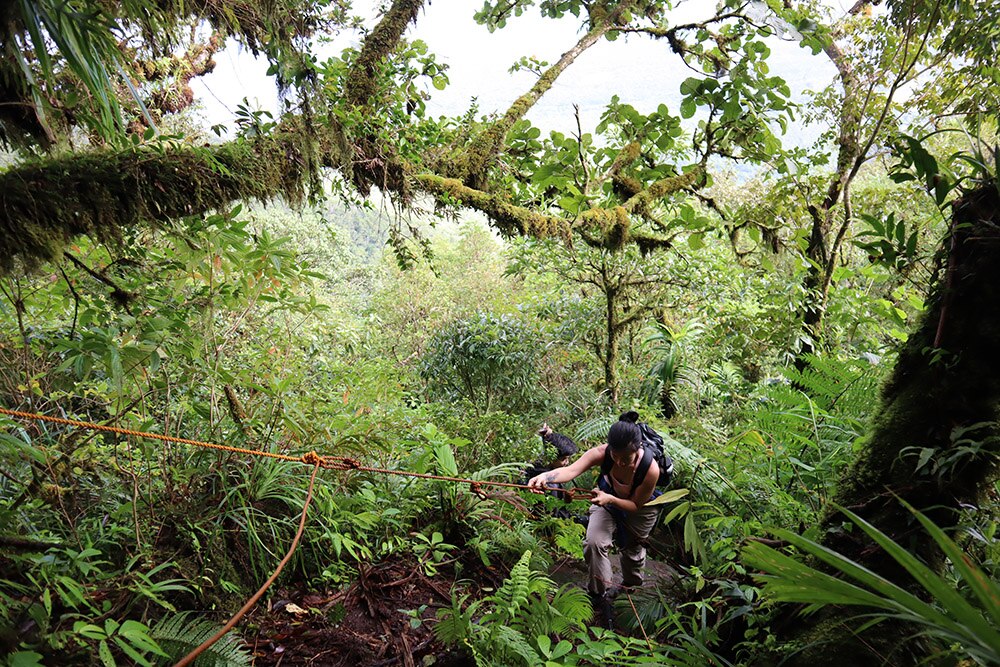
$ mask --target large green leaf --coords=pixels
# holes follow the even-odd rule
[[[941,529],[920,513],[908,506],[952,563],[981,605],[977,607],[964,597],[952,583],[869,523],[848,510],[841,510],[908,572],[926,593],[927,601],[859,564],[817,543],[785,530],[772,530],[775,535],[823,562],[853,582],[822,572],[760,543],[749,544],[743,551],[744,561],[750,566],[764,571],[765,593],[780,601],[806,603],[810,611],[832,604],[869,607],[880,611],[876,618],[894,617],[922,626],[927,634],[959,646],[972,658],[984,664],[997,664],[1000,660],[1000,587],[983,574]]]

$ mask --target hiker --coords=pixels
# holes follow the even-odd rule
[[[612,587],[612,571],[608,550],[614,542],[621,553],[622,585],[625,589],[642,585],[646,552],[645,543],[655,524],[659,508],[645,506],[654,496],[659,475],[659,466],[654,458],[644,455],[642,432],[636,422],[618,421],[609,428],[607,443],[589,450],[573,463],[533,477],[527,485],[541,490],[552,484],[568,482],[593,467],[603,468],[592,496],[583,553],[588,566],[588,592],[607,627],[611,624],[610,600],[618,591]]]
[[[524,470],[525,481],[537,476],[569,464],[572,456],[578,452],[578,445],[569,437],[554,431],[548,424],[543,424],[538,433],[542,440],[544,445],[551,445],[555,451],[555,458],[550,458],[547,447],[542,456]],[[551,491],[553,496],[560,499],[568,500],[569,496],[559,491]],[[554,484],[548,484],[546,488],[557,489],[564,489],[563,484]],[[564,518],[570,518],[568,512]]]

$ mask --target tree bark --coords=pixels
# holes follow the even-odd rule
[[[944,556],[899,501],[907,502],[946,530],[955,527],[962,504],[979,505],[997,477],[1000,451],[1000,364],[1000,291],[996,284],[996,267],[1000,265],[1000,195],[995,184],[988,184],[954,202],[952,232],[943,258],[944,276],[936,282],[922,323],[905,344],[893,373],[882,392],[880,407],[862,453],[841,478],[833,503],[853,511],[937,570],[944,566]],[[789,665],[884,665],[885,658],[906,650],[906,639],[913,636],[913,629],[880,624],[859,638],[850,629],[860,625],[856,610],[828,610],[825,617],[799,619],[793,623],[793,634],[801,639],[823,641],[797,655]],[[823,520],[825,545],[900,585],[911,586],[913,579],[889,556],[858,530],[845,530],[846,518],[833,508]],[[910,655],[896,658],[894,664],[912,664]],[[929,450],[926,465],[917,468],[923,450]]]
[[[618,293],[605,279],[606,332],[606,340],[604,364],[605,376],[605,385],[609,395],[609,399],[612,406],[618,406],[620,389],[617,368],[619,362],[621,333],[618,321]]]

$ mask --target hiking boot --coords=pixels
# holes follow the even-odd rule
[[[610,598],[606,596],[601,596],[591,593],[589,593],[590,598],[594,612],[594,616],[597,626],[610,630],[614,630],[614,617],[612,604]]]

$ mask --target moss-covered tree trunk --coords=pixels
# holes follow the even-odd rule
[[[906,501],[945,528],[955,526],[961,504],[978,504],[997,476],[1000,442],[1000,284],[1000,196],[995,184],[988,184],[954,203],[952,233],[943,252],[942,268],[923,319],[902,350],[896,368],[882,392],[881,404],[863,451],[841,479],[833,502],[858,514],[930,564],[940,569],[944,557],[899,501]],[[889,628],[882,623],[860,638],[849,630],[860,625],[856,610],[831,610],[822,618],[795,619],[793,635],[807,642],[820,641],[796,657],[794,665],[884,665],[887,658],[896,655],[888,664],[913,664],[906,639],[912,636],[912,628]],[[857,530],[844,530],[845,518],[833,509],[825,518],[824,544],[903,586],[913,583],[907,574],[884,552]]]
[[[606,279],[605,284],[606,325],[606,340],[604,360],[605,385],[611,405],[618,406],[620,386],[617,369],[620,355],[620,341],[622,333],[617,315],[618,311],[618,296],[617,291]]]

